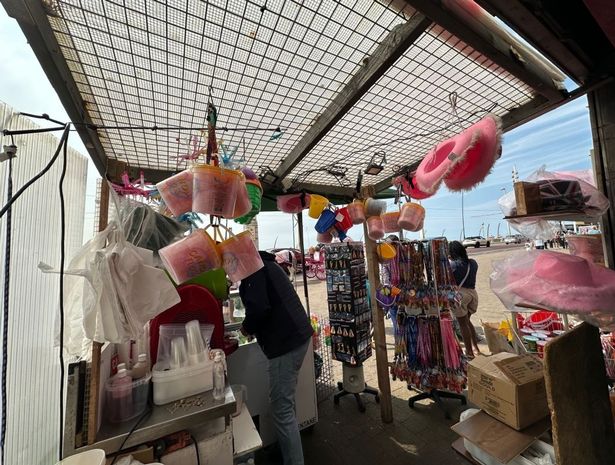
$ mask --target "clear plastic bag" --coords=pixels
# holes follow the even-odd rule
[[[550,185],[554,190],[557,183],[574,182],[576,207],[589,217],[598,217],[604,214],[609,206],[609,200],[595,186],[592,174],[588,170],[567,172],[561,171],[549,172],[544,165],[523,181],[542,183],[544,190],[548,190]],[[508,220],[511,226],[521,234],[531,239],[551,240],[557,233],[559,226],[557,222],[550,222],[539,217]],[[516,205],[515,194],[512,190],[498,199],[498,205],[505,216],[516,216]]]
[[[118,218],[122,225],[122,229],[127,241],[139,247],[151,250],[157,253],[160,249],[165,247],[184,234],[191,226],[187,223],[178,221],[163,215],[157,212],[148,205],[125,198],[116,198],[115,201],[117,209]]]
[[[615,328],[615,271],[595,265],[582,258],[562,253],[540,250],[520,251],[503,260],[493,262],[493,270],[490,277],[491,289],[509,310],[514,310],[517,304],[524,303],[554,312],[570,314],[601,328],[611,330]]]

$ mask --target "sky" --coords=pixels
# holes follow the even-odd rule
[[[485,181],[470,192],[464,194],[465,236],[490,234],[508,234],[508,229],[496,202],[505,189],[508,193],[512,188],[512,170],[516,167],[521,181],[543,165],[549,170],[578,170],[591,168],[590,152],[592,140],[586,97],[581,97],[522,126],[504,134],[502,155]],[[0,7],[0,43],[12,45],[4,48],[0,69],[0,100],[20,111],[37,114],[46,113],[58,120],[69,121],[66,113],[16,22],[7,16],[5,10]],[[444,185],[433,198],[422,201],[426,211],[424,237],[446,236],[451,240],[459,240],[462,234],[461,194],[449,192]],[[297,235],[293,231],[292,215],[275,212],[264,212],[258,215],[260,248],[291,247],[298,243]],[[89,162],[84,236],[87,240],[93,232],[96,169]],[[316,243],[315,221],[305,215],[304,231],[306,247]],[[73,133],[68,143],[83,154],[88,154],[79,137]],[[350,230],[349,236],[355,240],[363,240],[363,227],[359,226]],[[419,233],[408,233],[408,237],[417,238]],[[391,204],[389,208],[397,208]]]

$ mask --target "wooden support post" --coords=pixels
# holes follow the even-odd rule
[[[380,398],[381,418],[384,423],[391,423],[393,419],[391,391],[389,373],[389,369],[384,320],[384,313],[376,299],[376,291],[380,285],[380,275],[375,241],[369,238],[368,233],[367,226],[364,222],[364,232],[368,278],[370,286],[370,297],[372,313],[372,322],[374,330],[374,338],[378,380],[378,386],[380,393]]]
[[[91,444],[95,442],[98,424],[97,420],[98,416],[100,378],[100,360],[102,344],[98,342],[92,342],[91,362],[90,371],[89,390],[88,413],[88,432],[87,443]],[[109,197],[109,185],[106,179],[102,179],[99,211],[99,219],[98,230],[102,231],[107,227],[108,221]]]

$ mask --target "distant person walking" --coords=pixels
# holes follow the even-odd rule
[[[469,259],[465,247],[458,241],[452,241],[449,245],[449,250],[450,262],[453,274],[461,296],[461,305],[453,311],[459,323],[465,348],[466,356],[471,359],[474,358],[474,348],[480,355],[480,350],[478,346],[479,339],[475,329],[471,321],[471,315],[477,312],[478,304],[478,295],[475,289],[478,266],[477,262],[473,259]]]

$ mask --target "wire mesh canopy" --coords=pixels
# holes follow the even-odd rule
[[[173,172],[184,168],[195,147],[206,145],[206,105],[211,99],[218,109],[217,136],[230,151],[237,146],[236,158],[245,157],[246,164],[256,170],[269,168],[274,173],[316,121],[396,26],[406,23],[417,13],[403,2],[363,0],[352,1],[231,0],[207,1],[183,0],[56,0],[47,7],[48,20],[85,105],[86,116],[98,127],[97,132],[107,158],[126,162],[129,166]],[[500,116],[531,101],[535,93],[530,87],[434,23],[420,32],[417,39],[302,158],[283,174],[291,185],[350,186],[359,170],[364,170],[376,151],[386,152],[386,168],[378,175],[364,177],[364,185],[386,181],[398,167],[415,164],[439,140],[491,111]],[[166,127],[174,130],[118,129],[126,126]],[[450,96],[457,93],[456,118],[451,111]]]

